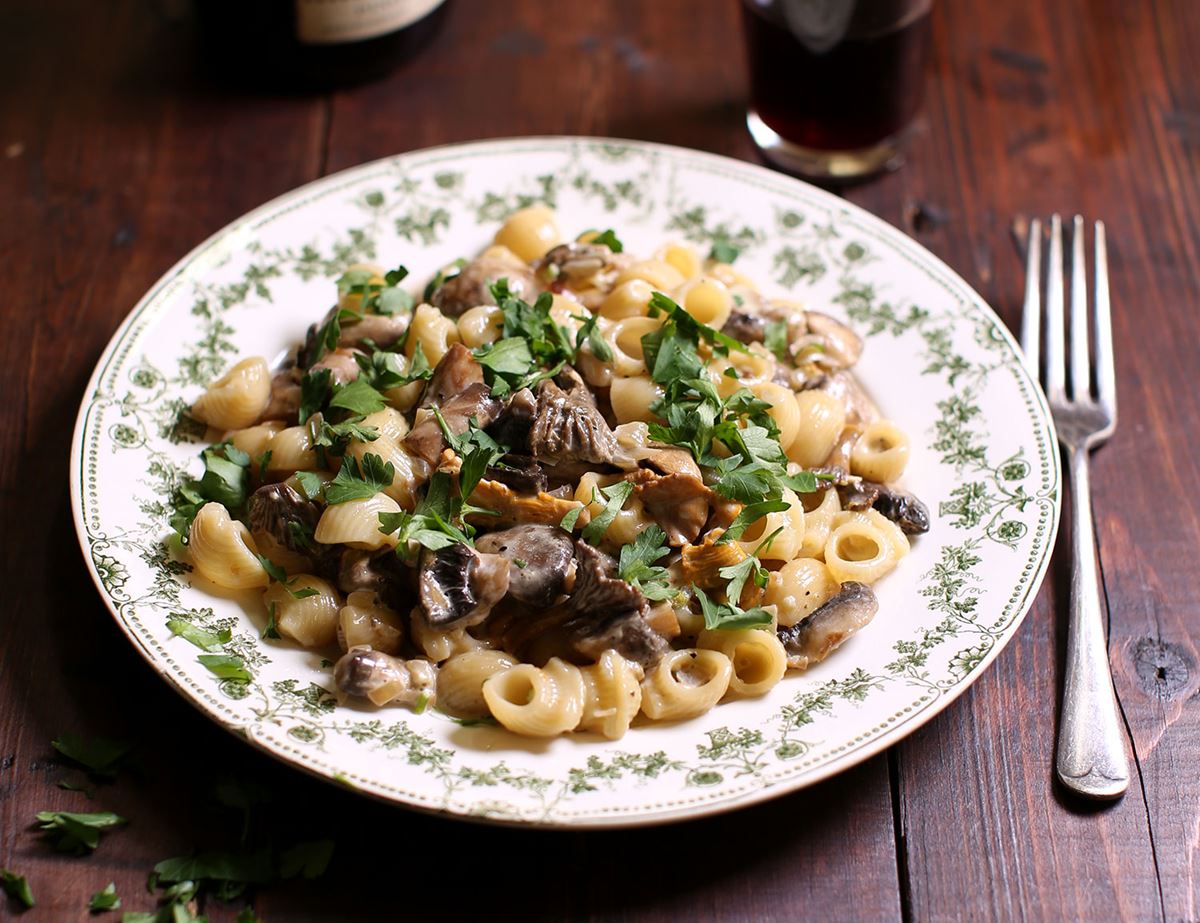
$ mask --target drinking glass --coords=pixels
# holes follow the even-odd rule
[[[792,172],[829,182],[850,181],[899,165],[910,125],[921,105],[929,54],[931,0],[742,0],[752,96],[746,123],[755,142],[769,162]]]

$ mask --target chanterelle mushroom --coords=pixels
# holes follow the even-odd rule
[[[823,660],[842,643],[872,620],[878,609],[878,601],[872,589],[866,584],[851,581],[843,584],[838,593],[793,626],[778,628],[777,634],[787,653],[789,668],[804,669]]]
[[[435,552],[424,551],[419,580],[420,610],[430,627],[440,630],[469,627],[483,621],[497,602],[505,595],[509,586],[510,560],[498,555],[480,553],[464,543],[456,543]]]
[[[700,471],[690,452],[684,449],[663,447],[652,451],[639,462],[640,468],[634,478],[638,496],[651,514],[662,526],[672,547],[684,545],[696,539],[708,519],[711,491],[704,485]]]
[[[563,592],[574,555],[574,541],[570,533],[555,525],[526,525],[483,535],[476,540],[476,551],[505,557],[510,563],[508,582],[508,596],[537,607],[548,607]]]

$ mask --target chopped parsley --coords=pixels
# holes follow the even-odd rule
[[[732,244],[729,240],[722,237],[718,237],[713,242],[709,255],[709,259],[717,263],[732,264],[740,255],[740,249]]]
[[[765,325],[763,345],[781,362],[790,362],[791,358],[789,348],[787,322],[783,320],[772,320]]]
[[[408,542],[412,541],[423,547],[436,551],[457,543],[471,544],[471,538],[454,522],[461,517],[464,506],[462,498],[453,494],[451,474],[444,471],[435,471],[429,482],[426,494],[417,504],[413,512],[382,513],[378,515],[380,523],[379,531],[384,534],[398,533],[399,544],[396,552],[405,557],[408,553]]]
[[[249,490],[251,458],[248,454],[225,441],[201,451],[205,470],[201,478],[185,477],[173,494],[172,503],[174,510],[169,522],[185,545],[188,540],[188,530],[199,511],[207,502],[219,502],[233,514],[244,506]]]
[[[337,388],[329,402],[330,409],[343,409],[356,416],[363,417],[383,409],[388,405],[383,395],[370,384],[360,377],[353,380]]]
[[[202,650],[209,652],[217,652],[222,650],[224,645],[231,640],[231,629],[223,628],[216,632],[206,630],[183,618],[172,618],[167,621],[167,628],[171,631],[172,635],[183,638]]]
[[[284,570],[264,555],[256,555],[257,559],[270,578],[283,586],[294,599],[302,599],[317,595],[318,591],[310,587],[304,587],[296,591],[291,588],[298,578],[294,577],[289,578]]]
[[[332,390],[332,370],[328,368],[313,368],[303,376],[300,383],[301,393],[298,421],[302,426],[309,418],[323,409],[330,397]]]
[[[353,500],[370,498],[392,484],[395,473],[394,465],[390,462],[385,463],[381,456],[367,452],[360,463],[352,456],[346,456],[336,476],[325,489],[326,502],[331,506]]]
[[[581,533],[583,540],[593,545],[598,544],[634,490],[633,482],[623,480],[606,487],[600,488],[599,492],[608,501],[601,512],[594,516]],[[596,499],[593,494],[593,503]]]
[[[415,381],[426,380],[432,376],[432,369],[425,356],[421,343],[417,340],[411,359],[406,361],[401,352],[378,349],[371,344],[369,354],[365,351],[356,352],[355,358],[359,365],[361,372],[360,380],[364,380],[378,391],[385,391],[410,384]]]
[[[268,620],[266,625],[263,630],[261,637],[264,639],[280,639],[281,637],[278,631],[276,617],[276,604],[273,602],[268,605]]]
[[[7,895],[26,909],[34,907],[36,902],[26,878],[7,869],[0,868],[0,887]]]
[[[621,547],[618,570],[620,577],[638,589],[648,598],[654,600],[666,600],[678,595],[678,591],[669,584],[667,569],[653,563],[669,553],[664,531],[656,523],[638,533],[633,542]]]
[[[769,611],[757,606],[747,610],[742,609],[734,603],[720,603],[710,599],[700,587],[693,587],[693,591],[700,603],[706,629],[712,630],[731,630],[766,627],[772,624],[772,616]]]
[[[623,243],[618,239],[613,229],[609,228],[597,234],[588,241],[590,243],[608,246],[613,253],[620,253],[624,251]],[[583,232],[586,234],[592,232]]]
[[[115,882],[110,882],[106,887],[91,896],[88,907],[90,912],[96,913],[119,909],[121,905],[121,901],[116,892]]]
[[[115,777],[117,771],[123,761],[133,749],[133,745],[126,742],[97,737],[87,738],[74,734],[64,733],[51,742],[52,746],[66,758],[85,768],[90,775],[102,779],[110,779]]]
[[[718,545],[738,539],[750,525],[769,513],[786,511],[789,507],[789,503],[781,499],[775,499],[756,502],[745,506],[738,514],[730,525],[717,540]]]
[[[95,850],[99,843],[103,831],[125,823],[123,818],[111,812],[77,813],[71,812],[44,811],[36,815],[39,827],[45,834],[57,851],[79,855]]]
[[[232,680],[244,682],[249,682],[254,678],[241,658],[234,655],[212,653],[199,655],[197,660],[217,677],[223,680]]]

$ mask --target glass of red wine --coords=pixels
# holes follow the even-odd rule
[[[931,0],[742,0],[750,72],[751,102],[746,121],[751,134],[763,155],[776,166],[814,179],[837,183],[856,180],[900,165],[910,125],[921,105],[929,53]]]

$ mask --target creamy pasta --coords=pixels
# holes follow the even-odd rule
[[[863,345],[853,332],[831,316],[762,295],[747,276],[685,243],[668,242],[644,258],[627,253],[612,230],[563,241],[555,213],[540,206],[513,213],[480,256],[440,270],[417,300],[402,284],[408,272],[355,264],[339,280],[335,305],[275,371],[260,357],[243,358],[196,400],[191,412],[220,438],[202,453],[206,473],[178,491],[174,522],[197,574],[224,589],[259,592],[274,636],[316,650],[342,649],[333,672],[338,692],[383,706],[433,707],[458,719],[491,720],[517,734],[547,737],[575,731],[617,739],[638,721],[694,718],[726,699],[763,696],[791,671],[816,664],[872,619],[878,607],[871,585],[897,566],[929,519],[922,503],[898,487],[911,451],[905,432],[881,415],[852,375]]]

